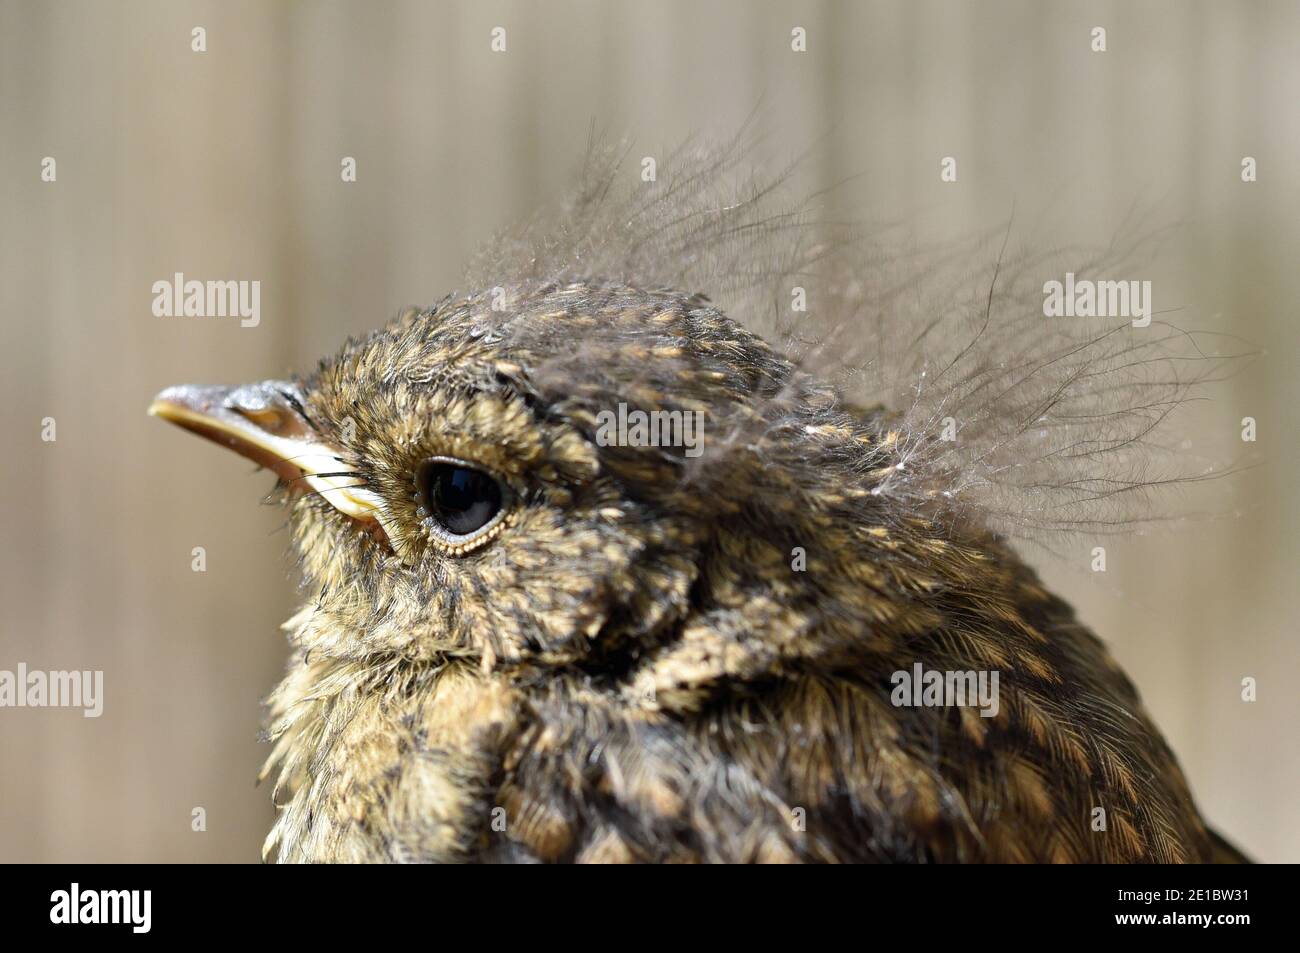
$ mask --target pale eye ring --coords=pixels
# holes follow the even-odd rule
[[[426,459],[417,467],[415,477],[417,513],[429,538],[450,554],[459,555],[485,544],[500,532],[512,498],[507,484],[479,466],[451,457],[435,456]]]

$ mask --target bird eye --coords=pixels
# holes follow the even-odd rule
[[[496,478],[476,467],[455,459],[435,457],[422,462],[416,474],[418,511],[433,538],[451,548],[452,552],[458,554],[467,550],[467,544],[486,542],[492,530],[500,524],[506,498],[506,490]]]

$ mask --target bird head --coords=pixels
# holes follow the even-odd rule
[[[595,156],[571,198],[490,244],[465,273],[475,293],[448,296],[432,308],[408,311],[299,378],[235,388],[178,387],[159,393],[151,412],[247,455],[278,474],[309,601],[286,628],[306,657],[349,660],[462,658],[523,671],[575,665],[592,674],[651,678],[658,703],[695,704],[715,685],[780,676],[784,670],[875,658],[888,672],[907,643],[954,617],[993,631],[1038,587],[1021,573],[1004,540],[1008,532],[1128,526],[1126,505],[1153,483],[1142,450],[1160,420],[1214,364],[1195,375],[1146,373],[1193,339],[1175,332],[1132,341],[1129,327],[1074,333],[1043,324],[1040,287],[1031,268],[1003,268],[1001,250],[977,295],[909,301],[914,275],[967,287],[966,256],[949,265],[870,255],[849,235],[816,242],[801,212],[774,210],[772,182],[718,191],[744,148],[682,156],[680,174],[657,189],[619,188],[621,153]],[[820,290],[819,315],[773,331],[799,359],[795,365],[697,291],[725,298],[728,312],[756,328],[798,281]]]
[[[744,609],[745,578],[761,579],[766,600],[795,585],[791,552],[825,544],[836,509],[870,499],[870,448],[886,453],[839,404],[833,392],[794,367],[699,296],[577,281],[451,297],[429,310],[411,310],[371,336],[351,342],[309,376],[236,388],[173,387],[159,394],[150,412],[234,449],[275,471],[291,511],[295,545],[311,601],[291,629],[302,650],[334,656],[473,657],[484,666],[613,664],[650,649],[693,617]]]

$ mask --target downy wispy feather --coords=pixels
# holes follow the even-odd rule
[[[725,144],[688,140],[660,162],[661,182],[642,182],[627,143],[592,139],[577,183],[570,193],[478,251],[466,272],[466,287],[478,289],[528,279],[542,286],[607,277],[637,288],[687,290],[702,294],[729,316],[776,345],[785,355],[867,408],[882,408],[898,438],[900,463],[878,489],[897,498],[939,498],[953,515],[971,515],[1002,533],[1050,546],[1056,530],[1086,530],[1091,537],[1125,531],[1179,514],[1173,487],[1231,475],[1239,460],[1211,461],[1179,453],[1179,407],[1214,393],[1210,386],[1241,370],[1252,351],[1244,342],[1219,333],[1189,330],[1154,314],[1149,327],[1133,327],[1128,317],[1046,318],[1043,283],[1071,271],[1081,280],[1132,277],[1150,264],[1174,226],[1152,226],[1136,205],[1103,248],[1058,245],[1039,233],[1018,234],[1016,217],[963,240],[921,245],[899,224],[871,227],[839,209],[842,189],[800,192],[800,158],[764,175],[751,168],[760,139],[749,123]],[[793,288],[803,288],[812,306],[804,313],[790,308]],[[709,452],[723,452],[726,441],[714,441]]]

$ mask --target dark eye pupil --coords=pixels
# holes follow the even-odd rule
[[[447,462],[432,462],[426,465],[422,480],[424,501],[430,516],[448,532],[455,535],[468,535],[488,524],[500,509],[502,498],[501,488],[495,479],[479,470]]]

